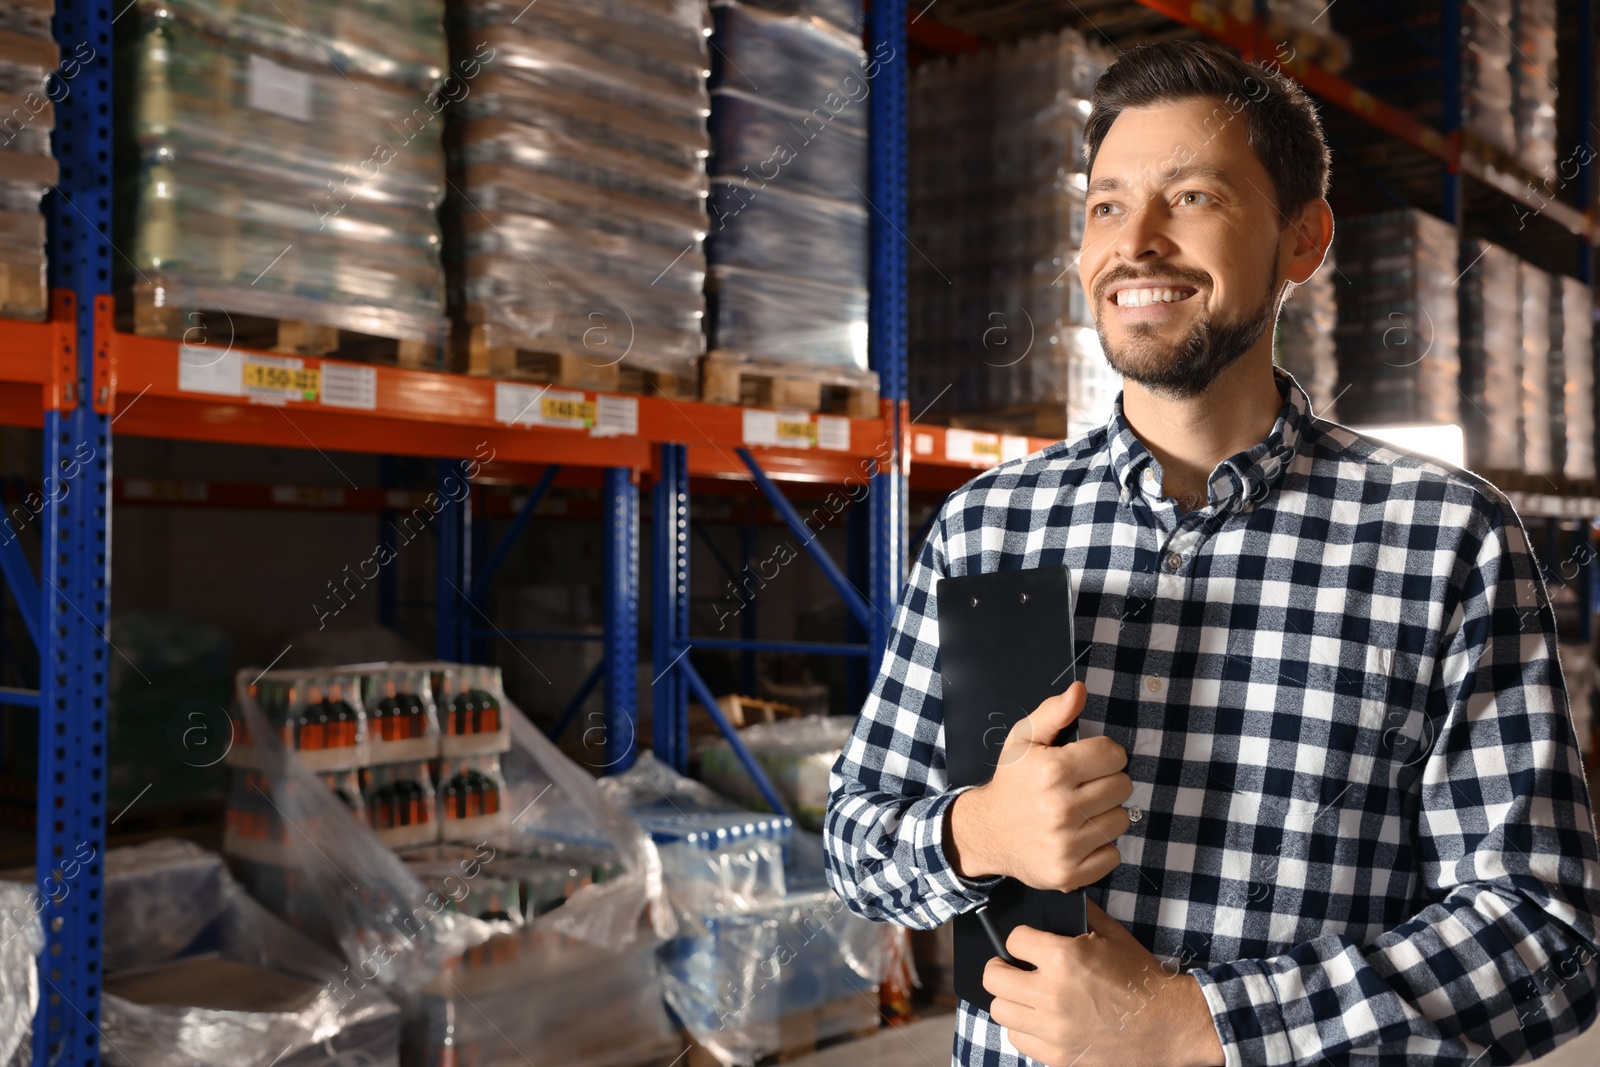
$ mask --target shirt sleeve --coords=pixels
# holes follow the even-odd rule
[[[1002,880],[998,876],[976,881],[962,878],[953,869],[944,849],[944,825],[954,798],[972,786],[947,789],[941,692],[938,668],[938,630],[934,588],[947,571],[942,515],[917,556],[896,611],[882,663],[849,741],[831,769],[824,828],[825,870],[828,883],[852,911],[869,919],[929,930],[986,901],[990,890]]]
[[[1423,896],[1431,902],[1404,923],[1364,945],[1334,934],[1297,945],[1283,955],[1188,971],[1200,982],[1225,1052],[1226,1067],[1363,1063],[1508,1064],[1546,1053],[1587,1027],[1596,1015],[1600,875],[1591,806],[1557,655],[1555,620],[1520,520],[1508,503],[1499,503],[1461,549],[1460,599],[1445,633],[1434,686],[1444,688],[1443,719],[1419,780],[1415,829]]]

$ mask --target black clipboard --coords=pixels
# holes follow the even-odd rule
[[[1075,681],[1073,603],[1069,569],[1063,566],[942,578],[936,588],[947,773],[950,786],[981,785],[992,779],[1007,733],[1048,697],[1061,693]],[[1013,928],[1022,924],[1069,937],[1088,932],[1084,893],[1034,889],[1007,877],[991,891],[986,913],[1002,944]],[[987,1012],[994,998],[981,984],[985,965],[997,954],[980,915],[972,910],[954,917],[954,989],[957,995]],[[1053,741],[1059,746],[1079,739],[1076,720]]]

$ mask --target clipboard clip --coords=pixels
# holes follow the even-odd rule
[[[1007,950],[997,930],[988,914],[988,905],[984,904],[974,911],[997,955],[1007,963],[1022,970],[1033,971],[1037,969],[1035,965],[1017,958]]]

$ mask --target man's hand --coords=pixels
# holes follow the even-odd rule
[[[1096,882],[1120,865],[1121,856],[1114,842],[1131,824],[1124,804],[1134,789],[1126,772],[1127,754],[1121,745],[1107,736],[1092,737],[1055,748],[1051,742],[1084,710],[1087,691],[1080,680],[1059,696],[1048,698],[1009,731],[990,782],[961,794],[951,807],[947,851],[959,875],[974,880],[998,874],[1014,877],[1032,888],[1071,891]]]
[[[1225,1062],[1223,1049],[1198,981],[1159,960],[1092,900],[1086,900],[1090,932],[1078,937],[1063,937],[1024,926],[1014,928],[1005,945],[1014,956],[1037,966],[1035,971],[1024,971],[994,956],[985,968],[983,986],[995,996],[989,1014],[1003,1028],[1018,1051],[1051,1067],[1219,1067]]]

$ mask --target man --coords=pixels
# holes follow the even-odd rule
[[[1075,939],[1019,927],[1006,946],[1035,972],[992,960],[983,975],[992,1013],[961,1003],[952,1058],[961,1065],[1501,1064],[1545,1053],[1589,1024],[1596,1012],[1600,875],[1590,806],[1557,657],[1554,618],[1519,519],[1504,496],[1481,478],[1315,418],[1299,385],[1272,364],[1272,324],[1288,288],[1316,272],[1332,239],[1327,152],[1313,105],[1289,81],[1214,46],[1167,42],[1129,50],[1098,81],[1085,136],[1090,172],[1080,271],[1108,361],[1125,379],[1108,425],[981,474],[947,500],[911,571],[880,673],[833,773],[825,827],[828,881],[856,913],[926,930],[981,904],[1002,875],[1045,889],[1087,888],[1091,932]],[[947,788],[935,594],[939,577],[1067,564],[1075,585],[1078,682],[1012,729],[993,780],[982,787]],[[1056,732],[1077,718],[1081,741],[1052,749]]]

